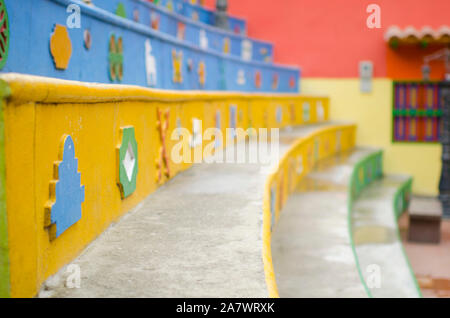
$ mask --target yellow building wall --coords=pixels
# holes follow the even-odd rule
[[[434,196],[438,195],[438,188],[441,166],[441,156],[442,148],[440,144],[424,143],[392,143],[392,119],[393,81],[389,79],[373,79],[373,89],[371,93],[361,93],[359,79],[354,78],[348,79],[336,78],[307,78],[302,80],[302,94],[325,94],[330,97],[330,120],[347,120],[356,123],[358,128],[357,139],[357,144],[363,146],[373,146],[382,148],[384,152],[384,172],[389,173],[400,173],[409,174],[414,177],[413,192],[418,195],[427,195]]]

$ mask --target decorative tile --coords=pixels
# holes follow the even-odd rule
[[[78,171],[78,159],[75,158],[75,149],[72,137],[68,135],[64,135],[61,140],[59,159],[60,161],[54,163],[54,172],[53,179],[50,183],[50,201],[46,204],[44,221],[45,227],[49,227],[49,234],[50,240],[54,240],[69,228],[80,220],[82,216],[81,206],[85,199],[85,188],[81,183],[81,175]]]
[[[202,61],[200,61],[198,67],[198,72],[199,84],[202,88],[205,86],[206,80],[206,67],[204,62]]]
[[[110,37],[109,46],[109,76],[111,81],[116,81],[121,82],[123,79],[123,42],[122,37],[119,37],[116,42],[116,37],[113,33]]]
[[[156,59],[154,55],[152,55],[152,47],[150,39],[145,40],[145,57],[146,71],[147,85],[151,87],[155,87],[157,84],[157,74]]]
[[[166,178],[170,178],[170,172],[169,159],[167,145],[166,141],[168,137],[167,134],[168,134],[170,118],[170,109],[161,110],[158,107],[157,112],[157,128],[160,140],[161,146],[159,150],[159,155],[156,161],[156,179],[159,184],[163,181],[163,174]]]
[[[63,70],[67,69],[71,58],[72,52],[72,46],[68,31],[66,27],[62,25],[55,24],[53,32],[50,39],[50,51],[56,68]]]
[[[9,44],[10,38],[9,23],[8,14],[6,10],[6,7],[4,3],[4,0],[0,0],[0,70],[6,63],[9,51]]]
[[[135,138],[135,128],[130,126],[120,128],[121,144],[117,148],[117,159],[118,171],[117,182],[120,189],[122,199],[123,199],[131,195],[136,189],[136,185],[138,170],[138,149],[137,142]]]
[[[174,48],[172,51],[173,76],[173,82],[176,83],[182,83],[183,81],[182,71],[183,57],[183,52],[181,51],[177,52]]]

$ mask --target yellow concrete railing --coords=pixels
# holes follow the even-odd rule
[[[263,258],[266,281],[270,297],[279,297],[272,261],[271,246],[271,234],[274,227],[278,221],[282,209],[288,197],[295,189],[298,183],[314,166],[319,160],[353,148],[355,144],[356,130],[356,125],[335,125],[326,127],[299,139],[284,155],[280,161],[276,170],[268,178],[265,187],[263,210]]]
[[[210,127],[219,127],[223,133],[234,121],[236,128],[274,128],[328,120],[328,99],[324,97],[293,95],[279,95],[161,91],[131,86],[90,84],[14,74],[2,74],[0,86],[5,87],[0,119],[0,137],[4,135],[4,143],[0,141],[0,163],[6,171],[0,180],[6,189],[6,197],[1,203],[5,208],[0,209],[0,221],[6,218],[8,235],[0,245],[0,260],[5,260],[5,270],[0,266],[0,291],[5,290],[2,296],[29,297],[36,295],[43,281],[77,256],[85,247],[111,224],[133,208],[165,181],[191,165],[187,163],[176,164],[168,158],[176,142],[170,139],[172,130],[185,126],[192,134],[194,118],[202,120],[202,131]],[[67,136],[71,137],[78,162],[77,172],[81,175],[81,183],[84,187],[84,200],[81,206],[81,218],[60,235],[55,234],[49,218],[49,210],[55,197],[55,184],[59,176],[56,168],[60,163]],[[118,184],[120,162],[116,157],[123,138],[124,129],[133,128],[138,151],[135,155],[138,166],[134,193],[125,197]],[[336,147],[330,138],[329,150],[320,148],[319,157]],[[342,148],[346,147],[347,130],[342,130]]]

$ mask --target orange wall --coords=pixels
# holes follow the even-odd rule
[[[367,59],[374,62],[374,76],[379,77],[389,76],[387,57],[389,48],[384,41],[384,33],[389,26],[396,25],[402,28],[411,25],[417,28],[421,28],[426,25],[437,28],[445,24],[450,25],[450,0],[291,0],[229,0],[229,12],[248,19],[248,32],[250,36],[268,40],[275,44],[275,61],[282,63],[298,65],[302,66],[302,75],[306,77],[358,77],[358,61]],[[366,25],[366,20],[369,15],[366,11],[367,6],[373,3],[378,4],[381,8],[381,29],[369,29]],[[205,0],[206,6],[214,7],[215,0]]]

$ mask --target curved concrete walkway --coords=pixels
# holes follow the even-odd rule
[[[356,253],[362,269],[373,267],[368,271],[363,272],[373,297],[391,298],[396,297],[404,298],[409,297],[422,297],[416,283],[415,278],[410,268],[409,262],[403,250],[402,242],[399,235],[397,221],[394,210],[394,199],[395,193],[409,178],[404,176],[387,176],[380,180],[375,181],[362,191],[358,199],[354,202],[352,214],[352,227]],[[368,276],[379,273],[379,279],[372,279]]]
[[[268,166],[259,164],[208,164],[202,163],[194,166],[168,182],[145,200],[135,211],[128,214],[95,241],[72,263],[81,266],[81,288],[68,289],[64,285],[68,275],[65,268],[45,282],[39,297],[268,297],[262,257],[262,210],[264,186],[270,170]],[[280,157],[295,140],[326,125],[320,124],[300,127],[280,133]],[[248,147],[255,147],[250,141]],[[238,144],[245,147],[244,143]]]
[[[352,248],[348,224],[348,186],[354,166],[360,159],[376,151],[372,149],[356,149],[350,152],[337,157],[324,160],[300,182],[296,190],[288,199],[272,237],[272,255],[278,288],[280,297],[368,297],[361,282]]]

